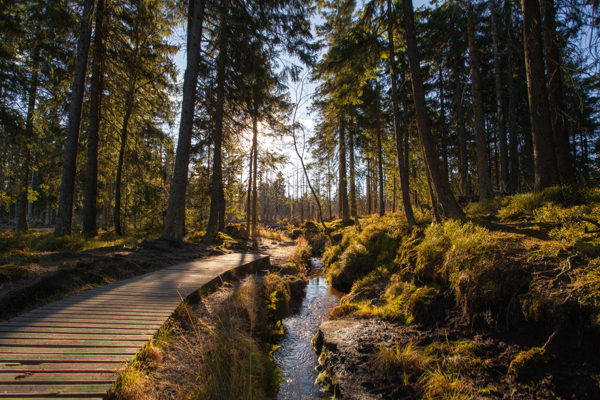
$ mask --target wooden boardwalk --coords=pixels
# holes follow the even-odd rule
[[[40,308],[0,324],[0,398],[29,399],[54,398],[88,398],[103,399],[116,377],[115,370],[121,362],[132,357],[152,336],[172,313],[180,302],[197,289],[220,279],[220,275],[230,270],[242,272],[268,265],[269,256],[250,254],[229,254],[182,264],[80,293]]]

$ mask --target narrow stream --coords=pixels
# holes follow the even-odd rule
[[[339,304],[342,293],[330,287],[321,270],[322,262],[317,259],[312,259],[313,273],[305,290],[306,294],[302,301],[302,306],[283,321],[285,334],[278,344],[282,347],[274,353],[275,361],[282,371],[285,381],[281,386],[278,395],[278,399],[285,400],[329,399],[331,396],[320,390],[319,385],[315,383],[318,373],[315,368],[318,364],[317,357],[312,347],[311,340],[316,333],[320,324],[326,320],[331,309]]]

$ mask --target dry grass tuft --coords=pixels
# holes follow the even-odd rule
[[[472,399],[473,395],[470,386],[456,373],[451,373],[444,371],[440,368],[427,371],[421,378],[419,382],[424,398],[434,400],[465,400]]]
[[[389,349],[379,345],[377,353],[373,356],[372,363],[375,369],[381,372],[385,376],[390,376],[399,372],[406,374],[419,373],[429,365],[429,360],[423,356],[421,348],[416,347],[412,342],[408,342],[401,346],[397,343],[393,349]]]

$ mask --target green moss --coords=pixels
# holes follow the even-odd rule
[[[508,371],[509,375],[513,375],[520,378],[526,378],[532,376],[541,365],[548,362],[549,358],[548,352],[544,348],[534,347],[528,350],[519,352],[515,358],[510,363]]]
[[[341,305],[334,307],[331,311],[329,315],[329,320],[331,320],[340,319],[350,315],[351,314],[359,308],[355,305],[341,304]]]
[[[373,261],[372,257],[363,245],[358,244],[348,248],[342,255],[339,261],[330,266],[327,272],[327,275],[331,283],[334,287],[348,290],[351,288],[355,280],[369,273],[373,268]]]

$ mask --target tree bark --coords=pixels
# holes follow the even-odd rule
[[[507,55],[507,83],[509,95],[509,122],[508,126],[509,130],[509,143],[510,171],[509,175],[510,181],[510,193],[515,193],[520,190],[519,183],[519,168],[518,145],[518,137],[516,119],[516,109],[515,88],[513,74],[513,45],[512,30],[513,26],[512,17],[512,5],[511,0],[505,0],[505,11],[507,39],[507,47],[506,51]]]
[[[381,136],[380,111],[380,106],[379,89],[378,82],[376,82],[376,94],[377,98],[376,103],[377,110],[376,111],[376,123],[377,145],[378,164],[379,170],[380,201],[380,206],[379,215],[382,216],[385,214],[384,203],[384,199],[383,192],[384,194],[383,181],[383,154]]]
[[[410,199],[410,188],[408,171],[404,163],[404,151],[401,130],[398,101],[398,94],[396,77],[395,56],[393,28],[393,20],[391,0],[387,0],[388,40],[389,63],[392,92],[392,99],[394,123],[394,131],[396,139],[398,166],[403,205],[408,227],[408,231],[411,232],[415,224],[415,220]],[[377,92],[378,110],[379,108],[379,92],[377,87]]]
[[[133,109],[133,98],[134,96],[133,91],[134,85],[131,85],[127,102],[127,106],[123,121],[121,132],[121,141],[116,174],[115,189],[115,196],[114,215],[113,213],[115,233],[122,236],[123,232],[121,221],[121,197],[122,175],[124,160],[124,155],[126,148],[126,144],[128,136],[128,125]]]
[[[559,183],[559,179],[554,139],[553,135],[545,73],[541,29],[541,14],[538,0],[522,0],[524,38],[526,67],[528,88],[531,125],[531,130],[533,138],[535,178],[535,189],[542,189]]]
[[[355,163],[354,140],[354,134],[352,129],[350,129],[348,134],[349,138],[349,149],[350,189],[350,213],[352,217],[356,217],[357,215],[356,197],[355,174]]]
[[[97,223],[96,219],[97,209],[98,156],[99,132],[103,86],[104,62],[105,49],[104,40],[104,16],[105,0],[98,0],[95,18],[94,45],[93,52],[92,72],[90,94],[90,106],[88,136],[87,163],[86,169],[85,192],[85,197],[83,211],[83,222],[82,231],[85,236],[97,236]]]
[[[72,89],[67,129],[61,185],[56,225],[53,236],[57,238],[71,234],[72,215],[73,209],[77,160],[79,133],[86,78],[88,56],[91,38],[91,29],[95,0],[85,0],[77,49],[77,54],[74,78]]]
[[[448,137],[448,133],[446,127],[446,117],[444,97],[443,67],[443,63],[444,62],[440,61],[439,76],[439,86],[440,106],[439,129],[440,127],[441,144],[442,166],[444,175],[446,179],[450,179],[449,173],[448,150],[447,141]]]
[[[253,134],[253,140],[254,162],[254,167],[253,188],[252,221],[252,229],[251,231],[253,235],[257,233],[258,201],[257,185],[258,169],[258,152],[257,133],[257,129]]]
[[[206,236],[210,241],[217,233],[220,226],[221,199],[221,195],[223,188],[222,163],[222,147],[224,107],[225,97],[225,69],[227,61],[227,40],[225,32],[226,26],[221,26],[219,42],[219,52],[217,60],[217,87],[215,119],[215,126],[213,139],[214,143],[212,180],[211,199],[210,211]],[[225,23],[223,14],[221,17],[221,24]]]
[[[479,69],[479,63],[475,40],[475,30],[472,12],[472,2],[469,0],[467,7],[468,19],[468,35],[472,90],[474,114],[475,121],[474,122],[476,142],[478,182],[480,200],[484,201],[491,200],[493,196],[490,174],[490,169],[487,154],[487,136],[485,128],[481,81]]]
[[[340,206],[343,223],[348,223],[350,218],[347,190],[346,155],[345,132],[345,118],[343,114],[341,114],[339,124],[339,153],[340,165],[339,176]]]
[[[453,219],[464,219],[464,213],[457,203],[452,193],[448,180],[442,175],[439,163],[439,157],[436,152],[433,138],[427,114],[427,108],[420,68],[420,63],[417,45],[416,38],[412,0],[404,0],[404,13],[407,51],[410,67],[415,104],[419,133],[425,157],[437,195],[446,216]]]
[[[549,99],[552,123],[552,127],[559,173],[561,182],[563,184],[576,182],[576,175],[574,167],[572,155],[570,151],[569,135],[566,124],[566,119],[561,68],[560,46],[558,40],[556,29],[556,13],[554,0],[544,0],[544,19],[547,69],[548,71],[548,81]]]
[[[257,134],[257,118],[253,115],[252,119],[253,127],[253,139],[251,148],[250,153],[249,170],[247,202],[247,219],[247,230],[250,236],[251,231],[252,213],[251,211],[252,207],[253,170],[254,152],[254,138]]]
[[[170,193],[164,230],[162,239],[177,241],[181,241],[185,233],[185,202],[188,179],[189,163],[191,142],[196,99],[196,88],[201,56],[201,45],[205,0],[190,0],[188,12],[187,47],[187,63],[184,77],[179,134],[173,177]]]
[[[493,47],[494,57],[495,81],[496,91],[497,115],[497,120],[499,147],[500,187],[503,191],[507,187],[509,183],[508,154],[506,128],[506,124],[504,116],[504,104],[502,94],[501,71],[498,34],[496,14],[494,0],[490,0],[490,10],[492,18]]]
[[[457,117],[457,128],[459,135],[460,159],[461,192],[464,195],[468,195],[469,191],[468,176],[469,176],[468,165],[468,158],[467,139],[462,102],[462,97],[463,91],[461,87],[460,74],[457,65],[454,72],[455,86],[455,94],[456,92],[455,102]]]
[[[31,157],[29,146],[33,137],[33,131],[34,115],[37,97],[38,79],[38,71],[36,66],[34,66],[30,83],[27,110],[25,132],[25,137],[22,144],[21,174],[19,188],[17,206],[17,211],[16,232],[24,232],[28,230],[27,214],[28,210],[28,198]],[[34,52],[32,59],[32,65],[38,61],[40,51],[39,46]]]

